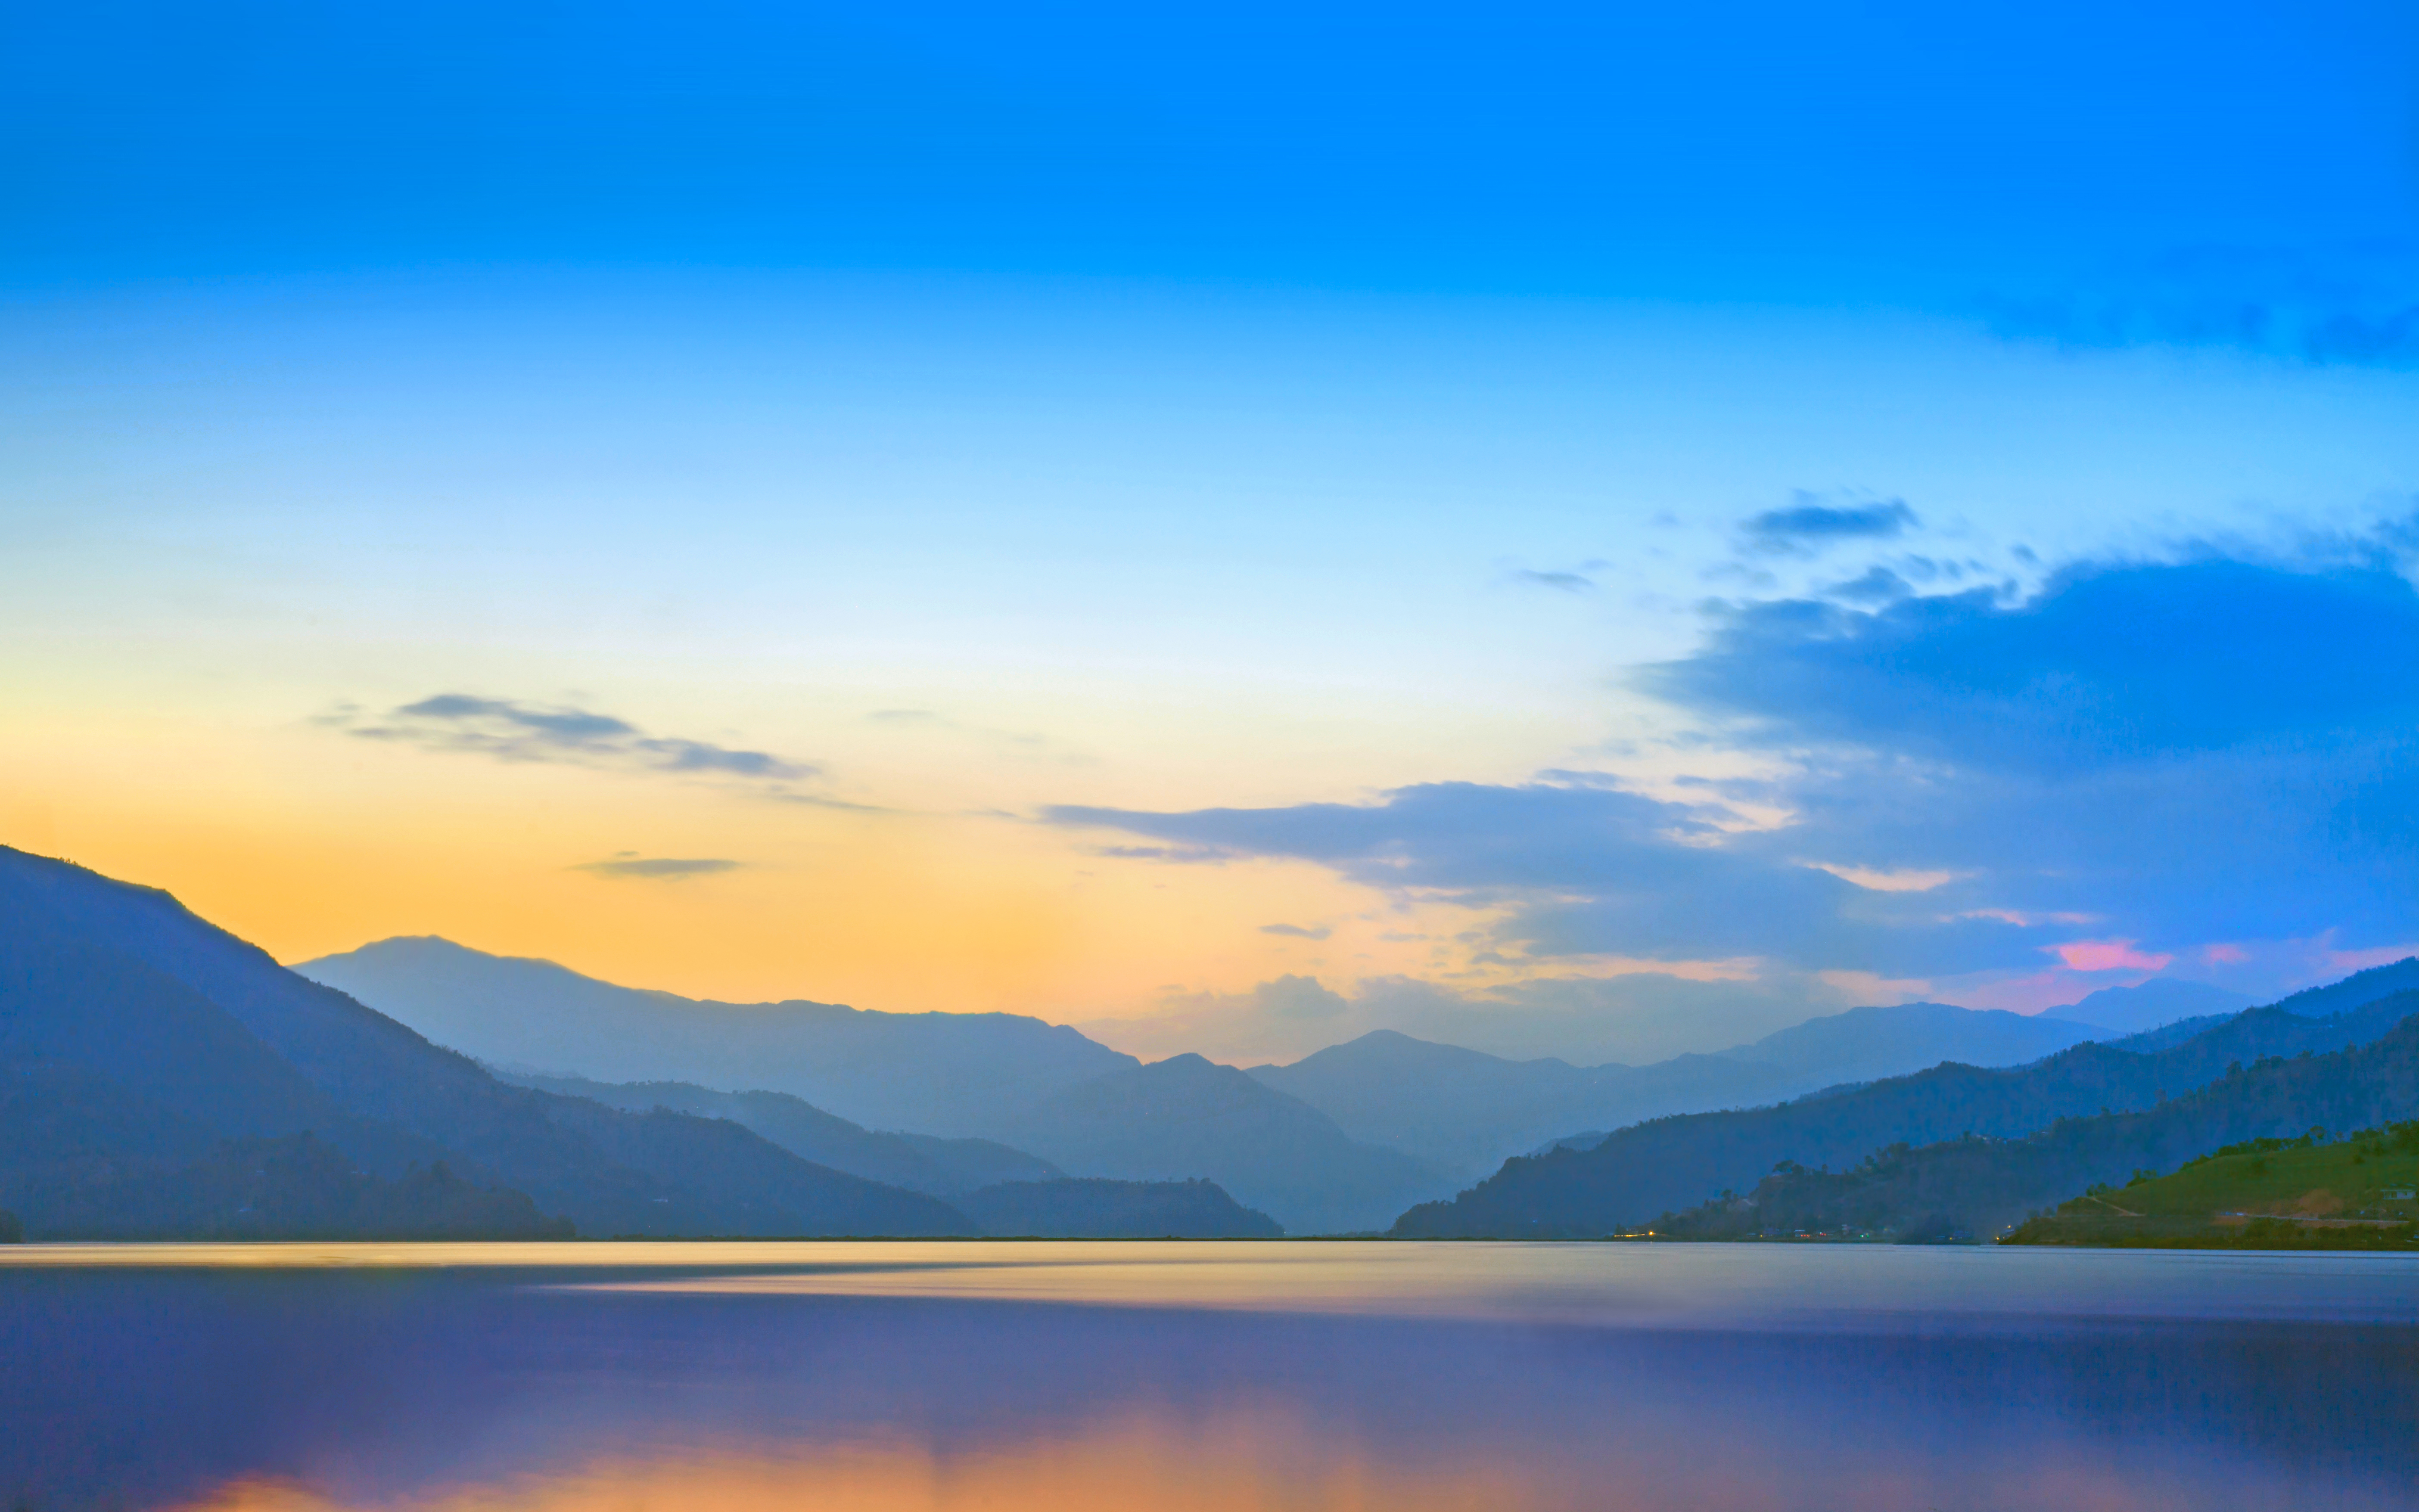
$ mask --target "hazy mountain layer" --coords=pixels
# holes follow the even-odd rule
[[[1508,1162],[1493,1176],[1451,1201],[1428,1204],[1405,1213],[1394,1230],[1400,1235],[1531,1235],[1610,1232],[1703,1202],[1725,1188],[1748,1188],[1782,1160],[1812,1166],[1850,1165],[1889,1143],[1928,1144],[1969,1133],[2005,1138],[2030,1134],[2063,1118],[2145,1108],[2214,1080],[2233,1061],[2303,1051],[2328,1052],[2374,1040],[2419,1005],[2392,995],[2419,982],[2419,961],[2406,961],[2287,1001],[2334,1015],[2305,1018],[2280,1006],[2244,1011],[2172,1048],[2144,1054],[2087,1042],[2024,1068],[1989,1070],[1956,1064],[1763,1109],[1674,1116],[1630,1126],[1586,1150],[1567,1148]]]
[[[440,1161],[472,1187],[514,1190],[589,1233],[964,1233],[972,1223],[942,1202],[808,1163],[734,1125],[679,1115],[637,1116],[499,1083],[479,1067],[336,992],[282,969],[263,952],[193,917],[164,893],[110,881],[82,869],[0,847],[0,1200],[37,1235],[68,1233],[79,1211],[75,1192],[191,1167],[212,1157],[223,1139],[273,1139],[310,1132],[366,1174],[393,1182]]]
[[[1451,1189],[1435,1169],[1400,1151],[1354,1142],[1324,1114],[1233,1069],[1193,1056],[1182,1056],[1102,1077],[1054,1095],[1002,1131],[1017,1147],[1033,1150],[1073,1171],[1134,1180],[1209,1178],[1246,1206],[1271,1215],[1292,1234],[1379,1230],[1409,1202]]]
[[[297,965],[300,974],[347,993],[434,1041],[497,1066],[612,1083],[675,1080],[725,1089],[756,1088],[788,1093],[863,1127],[957,1136],[994,1136],[1003,1119],[1058,1090],[1139,1062],[1063,1027],[1010,1013],[890,1013],[802,1001],[745,1005],[695,1000],[598,981],[546,961],[491,956],[434,937],[391,939]]]
[[[639,1083],[670,1079],[704,1087],[661,1098],[637,1089],[605,1094],[620,1107],[673,1105],[730,1118],[817,1160],[942,1193],[987,1183],[965,1179],[991,1159],[987,1182],[1066,1173],[1127,1180],[1208,1179],[1297,1233],[1384,1227],[1408,1204],[1452,1190],[1454,1180],[1410,1155],[1355,1141],[1317,1110],[1239,1072],[1188,1055],[1147,1067],[1066,1029],[1010,1015],[888,1014],[802,1003],[739,1008],[610,986],[543,963],[489,957],[438,940],[393,940],[297,968],[363,991],[489,1060],[536,1064],[520,1081],[593,1096],[592,1066],[645,1066]],[[973,1145],[932,1138],[933,1130],[1041,1156],[1044,1169],[1020,1168]],[[731,1102],[714,1088],[763,1088],[804,1103]],[[859,1122],[924,1131],[877,1148]],[[567,1069],[583,1071],[578,1083],[552,1074]]]
[[[994,1141],[871,1132],[787,1094],[765,1091],[724,1092],[676,1081],[609,1084],[575,1078],[499,1072],[503,1081],[640,1113],[658,1108],[730,1120],[808,1160],[860,1177],[948,1198],[1000,1182],[1046,1182],[1066,1175],[1048,1162]]]
[[[1380,1030],[1287,1065],[1256,1067],[1251,1075],[1325,1112],[1354,1138],[1398,1148],[1430,1161],[1457,1180],[1474,1180],[1510,1156],[1580,1130],[1603,1130],[1672,1113],[1763,1104],[1835,1085],[1900,1074],[1951,1059],[1987,1067],[2025,1063],[2096,1037],[2103,1031],[2065,1020],[1928,1004],[1858,1009],[1809,1021],[1735,1049],[1642,1066],[1575,1067],[1558,1059],[1514,1061]]]
[[[2093,1025],[2121,1036],[2149,1031],[2182,1020],[2234,1013],[2253,1005],[2253,999],[2242,994],[2203,983],[2169,979],[2154,979],[2134,986],[2099,989],[2071,1006],[2049,1011],[2060,1018]]]

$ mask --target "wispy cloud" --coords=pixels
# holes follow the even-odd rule
[[[549,763],[670,775],[716,777],[759,784],[778,796],[793,797],[785,785],[819,775],[816,764],[701,740],[649,734],[622,718],[590,710],[447,692],[372,717],[348,705],[321,719],[356,738],[407,745],[432,751],[478,754],[507,762]]]
[[[1259,927],[1259,932],[1266,934],[1298,938],[1316,941],[1328,939],[1333,932],[1331,928],[1323,926],[1307,927],[1286,923],[1272,923]]]
[[[744,863],[728,858],[674,858],[639,856],[630,852],[608,859],[581,864],[572,869],[608,879],[674,881],[737,871]]]
[[[1532,569],[1516,569],[1510,575],[1514,581],[1570,594],[1593,593],[1596,585],[1593,579],[1579,573],[1565,571],[1543,571]]]

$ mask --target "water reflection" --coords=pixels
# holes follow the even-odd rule
[[[652,1254],[483,1252],[407,1267],[296,1262],[162,1267],[158,1250],[93,1267],[21,1255],[0,1268],[0,1489],[39,1508],[101,1505],[285,1512],[612,1508],[1647,1508],[1764,1509],[2410,1507],[2419,1467],[2419,1270],[2393,1257],[2197,1257],[2102,1266],[2100,1257],[1886,1250],[1086,1245],[642,1247]]]

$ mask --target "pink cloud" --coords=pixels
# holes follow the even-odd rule
[[[2156,971],[2165,968],[2174,958],[2169,954],[2149,955],[2134,949],[2135,941],[2132,939],[2095,941],[2078,941],[2052,948],[2068,968],[2085,972],[2100,972],[2124,969]]]
[[[2228,943],[2222,943],[2204,946],[2198,954],[2205,964],[2235,964],[2244,963],[2250,959],[2249,951],[2240,945]]]

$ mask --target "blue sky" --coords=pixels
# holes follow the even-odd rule
[[[2304,7],[1044,10],[824,12],[803,7],[62,8],[13,17],[0,65],[0,635],[6,835],[171,887],[289,959],[419,931],[689,992],[1040,1011],[1147,1048],[1284,1055],[1442,1000],[1471,1043],[1599,1059],[1721,1043],[1816,1009],[1919,995],[2035,1008],[2161,970],[2269,992],[2410,946],[2414,512],[2419,475],[2419,21],[2383,4]]]

